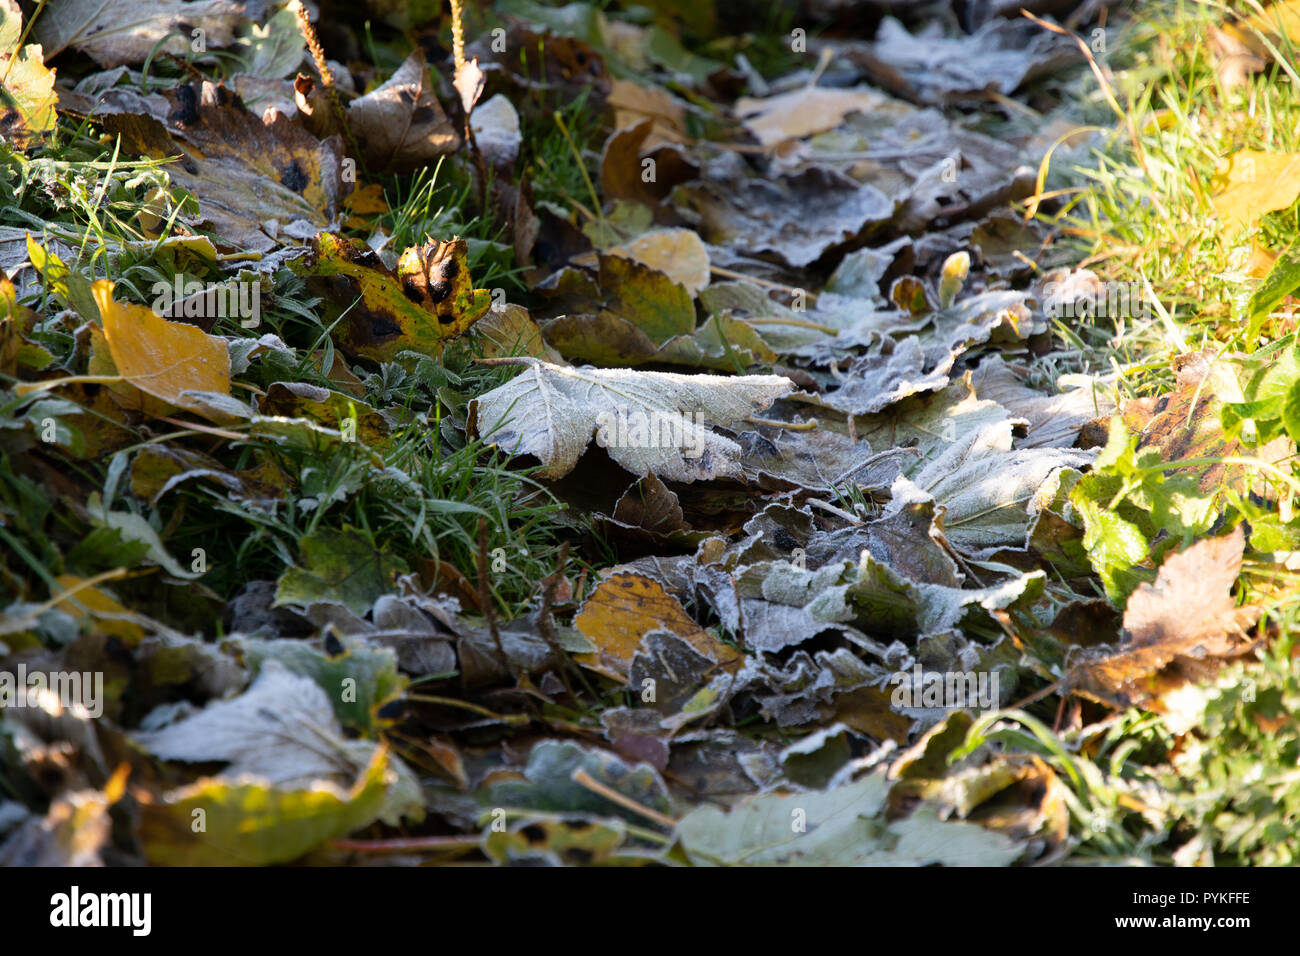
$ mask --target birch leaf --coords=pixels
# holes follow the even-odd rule
[[[666,480],[687,481],[741,475],[741,445],[711,429],[712,425],[737,430],[751,417],[794,389],[793,383],[781,376],[699,376],[620,369],[567,368],[523,356],[509,363],[526,366],[522,375],[473,401],[481,438],[514,454],[530,454],[543,462],[543,476],[556,479],[572,471],[594,436],[614,461],[639,476],[653,473]]]

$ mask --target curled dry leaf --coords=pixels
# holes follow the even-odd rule
[[[417,48],[383,85],[351,103],[348,109],[348,119],[356,139],[362,146],[367,167],[373,172],[408,173],[432,164],[438,157],[455,152],[460,146],[460,138],[433,93],[429,72],[423,53]]]

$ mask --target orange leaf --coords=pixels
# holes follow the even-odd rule
[[[597,652],[575,655],[574,659],[580,664],[615,680],[626,680],[629,667],[646,634],[657,629],[667,630],[683,638],[700,654],[725,667],[737,666],[743,657],[739,652],[715,639],[687,615],[681,604],[653,579],[630,573],[617,573],[600,582],[574,620],[574,626],[599,648]]]

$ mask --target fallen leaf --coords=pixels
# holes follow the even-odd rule
[[[572,470],[600,427],[598,440],[616,462],[639,476],[652,472],[668,480],[691,481],[741,473],[740,446],[710,429],[710,425],[735,428],[794,388],[789,380],[779,376],[695,376],[621,369],[567,368],[524,357],[510,361],[527,369],[508,383],[472,401],[482,439],[513,454],[533,455],[542,461],[544,476],[557,479]]]
[[[54,127],[57,97],[54,91],[55,72],[44,66],[41,45],[27,44],[20,49],[18,45],[22,34],[21,12],[15,0],[0,0],[0,136],[23,150],[34,140]]]
[[[1069,687],[1112,706],[1129,706],[1151,696],[1151,679],[1179,658],[1200,659],[1234,656],[1249,647],[1243,635],[1260,613],[1259,607],[1237,607],[1230,592],[1241,570],[1245,538],[1241,525],[1228,535],[1199,541],[1179,553],[1170,555],[1161,566],[1154,583],[1141,583],[1130,596],[1123,615],[1124,639],[1114,650],[1105,647],[1086,649],[1066,675]]]
[[[850,59],[860,63],[879,85],[910,100],[938,106],[982,101],[990,90],[1007,96],[1037,77],[1052,74],[1083,59],[1073,39],[1050,33],[1026,19],[993,19],[969,35],[948,38],[937,21],[918,34],[910,33],[895,17],[884,17],[872,44],[853,45],[846,51]]]
[[[1228,161],[1224,188],[1212,198],[1214,209],[1231,233],[1252,227],[1265,213],[1288,208],[1300,197],[1300,153],[1272,153],[1246,149],[1233,154]]]
[[[455,152],[461,145],[460,138],[432,91],[429,71],[422,51],[417,48],[382,86],[355,100],[348,107],[348,122],[358,143],[362,145],[366,166],[373,173],[406,173],[432,165],[439,157]]]
[[[490,292],[473,288],[468,266],[466,242],[459,237],[408,248],[401,254],[396,271],[388,268],[372,250],[332,233],[320,233],[312,240],[311,255],[291,261],[290,267],[300,274],[312,277],[339,313],[347,312],[335,329],[336,340],[348,353],[378,361],[391,361],[404,349],[431,355],[438,354],[446,341],[464,332],[491,308]]]
[[[300,243],[333,223],[347,187],[342,170],[343,146],[338,136],[320,141],[279,111],[271,111],[262,119],[249,112],[238,97],[224,86],[206,81],[199,86],[181,85],[166,94],[171,107],[166,125],[151,116],[121,113],[102,118],[105,128],[122,135],[125,148],[157,160],[179,156],[180,160],[164,167],[173,182],[195,194],[199,201],[199,220],[240,251],[268,251],[286,239]]]
[[[698,234],[691,230],[678,228],[651,230],[628,242],[605,249],[606,255],[631,258],[665,274],[674,282],[683,286],[691,297],[695,297],[710,282],[710,272],[708,251]]]
[[[224,416],[212,415],[207,404],[187,393],[198,392],[226,395],[230,394],[230,358],[225,340],[205,333],[193,326],[164,319],[147,307],[114,301],[112,281],[98,280],[92,285],[92,293],[102,318],[104,335],[116,370],[131,386],[170,405],[191,410],[220,421]]]
[[[873,774],[856,782],[827,790],[787,795],[766,794],[748,799],[728,811],[709,806],[697,808],[679,821],[676,834],[688,856],[695,864],[766,865],[915,866],[934,865],[1007,866],[1023,853],[1023,845],[1003,835],[966,823],[939,821],[931,811],[921,810],[906,819],[887,822],[883,813],[889,787],[882,774]]]
[[[302,538],[300,565],[286,570],[278,582],[275,606],[290,604],[303,606],[325,602],[342,604],[355,614],[364,615],[379,597],[391,591],[398,576],[407,570],[400,558],[378,550],[362,532],[345,524],[341,530],[321,530]]]
[[[719,667],[733,667],[743,658],[737,651],[717,641],[688,616],[679,601],[667,594],[658,582],[644,576],[627,573],[616,573],[603,580],[586,600],[574,620],[574,626],[598,647],[594,653],[574,655],[577,662],[615,680],[626,681],[629,669],[647,634],[653,631],[667,631],[684,639],[696,653]]]
[[[877,90],[867,87],[852,89],[831,89],[816,87],[805,87],[800,89],[761,99],[744,97],[736,101],[732,109],[762,146],[772,147],[787,139],[797,139],[836,128],[851,112],[872,113],[889,99]]]
[[[233,41],[235,28],[243,17],[243,5],[225,0],[155,0],[147,5],[128,0],[60,0],[47,8],[36,22],[35,32],[51,58],[70,46],[85,53],[103,67],[143,63],[154,51],[179,55],[190,53],[194,30],[201,31],[205,44],[212,47],[227,46]]]

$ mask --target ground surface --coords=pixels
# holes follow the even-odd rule
[[[1293,457],[1300,402],[1290,294],[1300,286],[1296,74],[1300,3],[1231,12],[1192,4],[963,3],[547,5],[511,0],[449,12],[425,1],[297,5],[0,0],[0,492],[0,861],[7,863],[495,863],[1274,864],[1295,863],[1300,795]]]

